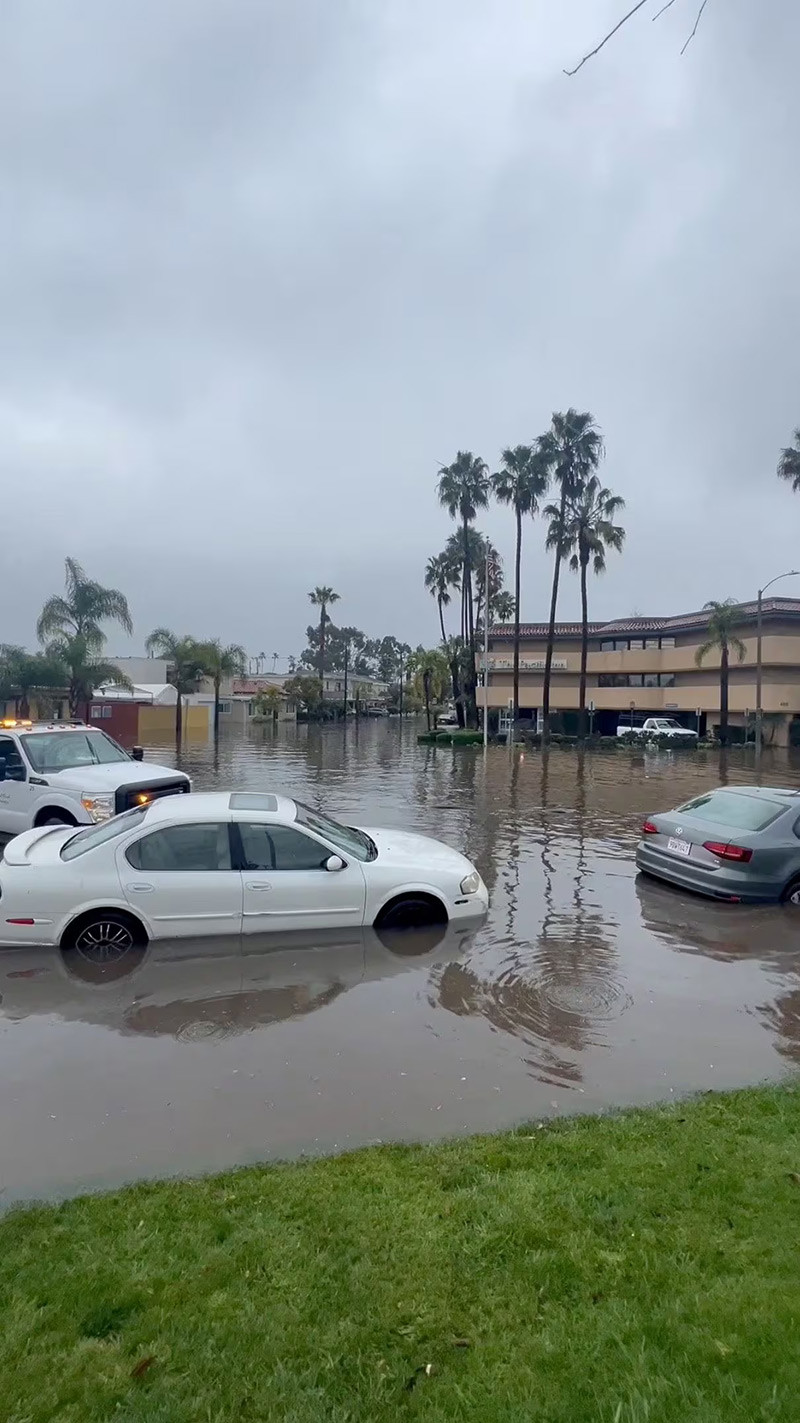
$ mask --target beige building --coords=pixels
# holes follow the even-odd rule
[[[699,668],[694,657],[707,636],[708,614],[702,611],[666,618],[633,618],[590,624],[586,702],[595,704],[594,729],[603,734],[614,734],[618,724],[656,714],[672,715],[689,728],[713,729],[719,722],[719,652],[711,651]],[[784,745],[800,740],[800,599],[765,598],[762,611],[762,701],[765,743]],[[551,712],[561,714],[565,731],[573,731],[578,721],[581,624],[556,624],[551,691]],[[756,603],[742,604],[738,634],[746,649],[742,663],[732,653],[729,686],[730,724],[743,736],[746,723],[752,724],[756,703]],[[533,624],[521,628],[520,717],[534,719],[541,708],[547,624]],[[490,707],[506,712],[513,696],[513,628],[505,625],[491,628],[489,646],[488,699]]]

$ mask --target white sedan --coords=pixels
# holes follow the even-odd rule
[[[463,855],[436,840],[400,831],[350,828],[296,801],[271,793],[233,792],[164,798],[83,830],[49,825],[23,833],[8,843],[0,863],[0,941],[15,945],[60,945],[112,957],[136,944],[153,940],[253,932],[345,928],[372,924],[382,928],[474,919],[486,913],[489,895],[479,873]]]

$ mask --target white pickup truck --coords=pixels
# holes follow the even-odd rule
[[[122,811],[166,795],[188,793],[192,783],[186,775],[165,766],[145,764],[139,747],[130,755],[102,731],[82,723],[59,723],[36,724],[17,720],[0,720],[0,835],[8,837],[45,824],[84,825],[103,821]]]
[[[617,737],[634,735],[646,739],[649,737],[672,739],[676,741],[697,742],[698,736],[697,731],[684,728],[675,718],[659,717],[650,717],[645,720],[642,726],[632,726],[628,724],[620,724],[617,728]]]

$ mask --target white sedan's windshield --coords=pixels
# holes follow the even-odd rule
[[[35,771],[44,774],[76,767],[125,761],[129,758],[122,748],[102,732],[89,730],[85,731],[67,730],[21,736],[21,740],[28,758]]]
[[[317,833],[344,853],[362,861],[367,861],[377,857],[377,848],[369,836],[355,828],[345,826],[299,802],[295,802],[297,823],[306,827]]]

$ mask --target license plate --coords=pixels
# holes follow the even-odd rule
[[[667,845],[668,850],[681,855],[685,857],[690,855],[691,850],[691,843],[680,839],[673,838],[669,838]]]

